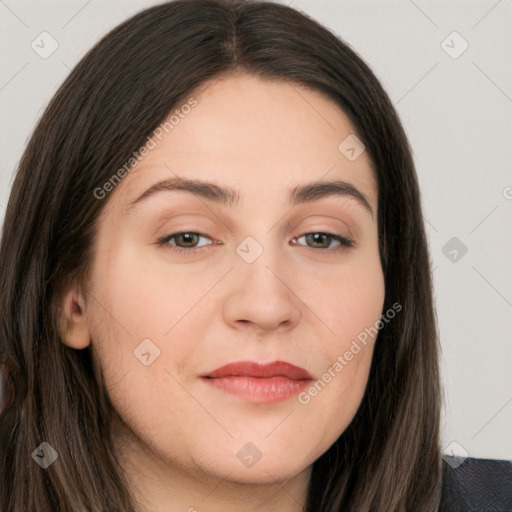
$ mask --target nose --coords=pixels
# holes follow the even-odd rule
[[[224,319],[227,324],[237,329],[251,329],[257,331],[259,335],[271,331],[292,329],[300,322],[302,315],[301,307],[302,303],[292,286],[291,281],[292,274],[279,259],[275,254],[271,254],[269,250],[265,250],[253,263],[247,263],[241,259],[237,262],[230,278],[230,285],[226,291],[227,295],[223,310]]]

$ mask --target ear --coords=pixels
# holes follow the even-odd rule
[[[61,296],[60,307],[59,330],[62,342],[69,347],[77,349],[85,349],[90,343],[90,333],[87,318],[86,304],[84,296],[76,284],[70,284],[65,290]]]

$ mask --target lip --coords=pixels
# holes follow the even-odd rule
[[[204,382],[218,389],[238,396],[246,401],[258,403],[276,403],[297,394],[311,383],[314,377],[303,368],[281,361],[277,361],[269,363],[262,363],[247,361],[240,361],[223,366],[201,377]]]
[[[283,361],[278,361],[267,363],[261,363],[249,361],[240,361],[225,365],[203,376],[213,378],[235,376],[240,376],[258,378],[284,377],[295,380],[311,380],[315,378],[303,368],[294,365]]]

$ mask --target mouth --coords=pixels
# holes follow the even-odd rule
[[[209,385],[221,391],[236,395],[246,401],[257,403],[265,403],[269,404],[279,402],[297,394],[311,384],[315,378],[303,368],[281,361],[263,364],[249,361],[242,361],[228,364],[209,373],[201,376],[202,380]]]

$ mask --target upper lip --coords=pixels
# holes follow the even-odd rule
[[[296,380],[315,379],[312,375],[303,368],[299,367],[287,362],[279,361],[263,363],[248,361],[240,361],[227,364],[209,373],[201,376],[204,377],[215,378],[231,376],[241,376],[259,378],[268,378],[280,376],[286,377],[290,379]]]

